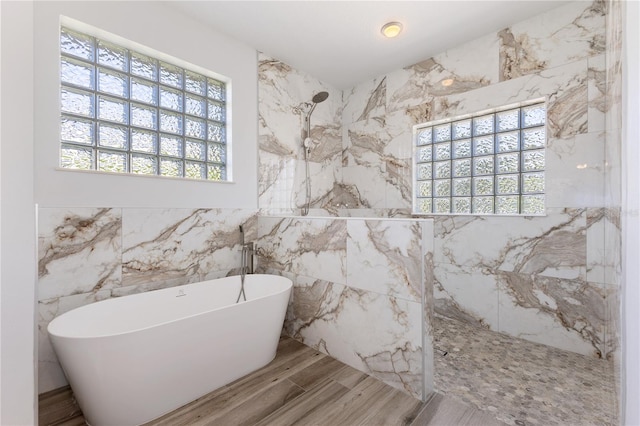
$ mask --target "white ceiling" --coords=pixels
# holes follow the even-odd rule
[[[168,1],[169,5],[206,24],[216,31],[232,36],[263,52],[313,76],[339,89],[346,89],[358,83],[420,61],[460,44],[506,27],[527,18],[559,6],[568,1],[534,0],[492,0],[462,1],[452,0],[394,1],[237,1]],[[403,34],[394,39],[385,39],[380,33],[381,26],[388,21],[398,21],[404,24]]]

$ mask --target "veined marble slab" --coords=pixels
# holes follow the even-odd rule
[[[583,2],[574,2],[515,24],[506,29],[500,31],[500,80],[507,80],[534,73],[574,61],[603,53],[605,48],[605,21],[606,7],[605,2],[595,0],[591,3]]]
[[[268,269],[273,269],[311,277],[341,284],[346,284],[346,245],[347,225],[345,220],[306,218],[292,218],[260,217],[259,222],[258,236],[259,242],[258,251],[261,267]]]
[[[470,324],[478,327],[487,328],[497,331],[499,329],[498,322],[498,314],[499,292],[495,275],[487,271],[470,270],[451,264],[434,262],[434,282],[433,286],[434,310],[438,314]]]
[[[106,208],[85,208],[75,209],[53,208],[40,208],[38,216],[38,300],[45,300],[62,296],[95,292],[120,286],[122,266],[121,259],[122,229],[121,210]]]
[[[586,278],[586,214],[584,209],[548,209],[548,215],[544,217],[455,216],[436,218],[435,225],[434,261],[438,264],[451,264],[457,267],[489,274],[499,271],[504,271],[571,279]]]
[[[605,295],[603,289],[598,285],[580,280],[569,280],[538,276],[531,276],[501,271],[498,275],[499,295],[499,331],[528,340],[571,351],[600,358],[604,356],[605,348],[605,332],[606,312]]]
[[[379,379],[418,398],[422,398],[423,383],[422,378],[423,363],[421,327],[421,303],[410,302],[368,291],[355,289],[339,284],[297,275],[295,279],[294,293],[285,324],[285,331],[292,337],[314,348]]]
[[[433,116],[435,120],[454,117],[526,101],[544,98],[547,102],[547,137],[564,138],[587,132],[588,102],[587,80],[588,68],[587,59],[583,59],[539,72],[467,92],[442,97],[438,99]]]
[[[349,286],[392,296],[414,302],[421,302],[423,289],[422,264],[422,231],[420,223],[413,221],[354,220],[347,220],[347,282]]]
[[[605,201],[604,190],[607,169],[606,160],[603,155],[606,142],[604,132],[578,134],[571,138],[559,139],[552,138],[548,140],[545,163],[545,199],[547,208],[571,207],[578,208],[603,206]]]
[[[42,393],[65,386],[68,382],[65,377],[56,355],[51,344],[47,330],[48,324],[56,317],[75,308],[106,299],[110,298],[111,294],[110,290],[104,289],[95,292],[79,294],[39,301],[38,308],[38,393]]]
[[[591,208],[587,210],[587,281],[606,284],[612,289],[617,289],[619,284],[618,275],[620,268],[621,226],[620,210],[616,208]]]
[[[388,111],[394,111],[416,106],[424,103],[426,97],[437,97],[466,92],[498,82],[498,37],[494,34],[490,34],[448,50],[431,58],[427,58],[416,64],[388,74],[387,79],[387,93]],[[452,84],[448,86],[443,86],[442,81],[452,79]]]
[[[237,209],[127,209],[123,213],[123,241],[122,264],[123,272],[122,281],[124,286],[160,281],[166,281],[179,278],[187,280],[191,276],[200,276],[211,271],[228,270],[240,264],[240,253],[241,237],[239,226],[243,224],[246,242],[255,241],[257,234],[257,217],[255,211]]]
[[[343,123],[352,123],[386,115],[387,96],[386,89],[386,77],[370,80],[356,86],[349,91],[345,93],[343,116]]]
[[[260,52],[259,57],[259,163],[259,205],[262,210],[277,213],[299,213],[299,209],[305,204],[306,190],[305,156],[309,160],[311,180],[311,204],[313,208],[321,207],[335,186],[341,182],[342,142],[342,92],[326,85],[308,75]],[[311,134],[307,135],[305,117],[312,107],[313,95],[323,91],[330,93],[328,99],[316,105],[310,120]],[[312,141],[311,149],[306,154],[302,143],[308,135]]]

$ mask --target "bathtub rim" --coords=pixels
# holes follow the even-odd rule
[[[193,314],[155,323],[147,326],[129,329],[121,332],[113,333],[103,333],[87,336],[72,336],[54,332],[52,330],[52,325],[64,321],[69,314],[79,311],[84,311],[93,308],[93,305],[99,304],[116,303],[121,299],[131,297],[143,297],[151,293],[162,292],[170,292],[179,289],[185,289],[189,286],[201,285],[219,280],[230,279],[235,278],[240,279],[240,275],[230,275],[232,276],[223,277],[201,281],[170,287],[117,297],[113,297],[77,307],[61,314],[51,320],[47,326],[47,333],[51,339],[90,340],[117,337],[144,331],[159,327],[179,321],[187,320],[201,315],[226,309],[236,304],[234,303],[226,305],[213,309],[197,312]],[[247,304],[245,303],[255,302],[272,297],[277,296],[293,289],[293,281],[289,278],[285,276],[273,274],[249,274],[248,276],[259,277],[264,276],[275,278],[287,284],[285,287],[262,296],[239,302],[237,304]],[[60,318],[64,319],[57,321]]]

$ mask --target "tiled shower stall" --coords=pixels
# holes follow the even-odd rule
[[[330,91],[329,99],[315,108],[311,134],[320,144],[311,158],[312,216],[411,217],[412,193],[412,131],[413,125],[538,99],[547,101],[547,145],[545,162],[546,216],[434,216],[434,301],[436,313],[510,335],[594,357],[612,358],[618,349],[618,296],[619,196],[609,188],[616,187],[620,161],[614,150],[619,142],[609,134],[621,121],[610,118],[620,97],[611,92],[617,75],[607,75],[608,65],[618,48],[608,45],[619,29],[607,10],[616,2],[572,3],[453,48],[414,65],[377,77],[341,93],[269,56],[260,55],[260,206],[262,213],[296,215],[303,201],[304,183],[300,128],[302,113],[315,92]],[[452,86],[442,86],[441,81],[453,78]]]

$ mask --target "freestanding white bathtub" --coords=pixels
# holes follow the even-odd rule
[[[275,356],[292,284],[288,278],[272,275],[247,275],[245,283],[246,302],[235,303],[240,289],[240,276],[235,276],[101,301],[72,310],[54,319],[47,328],[55,351],[87,422],[92,426],[113,425],[121,426],[142,424],[165,414],[269,363]]]

